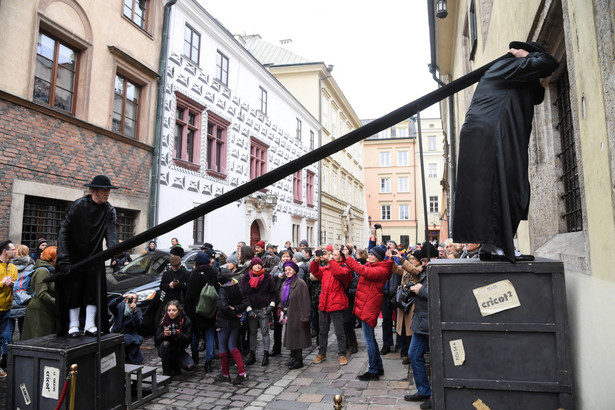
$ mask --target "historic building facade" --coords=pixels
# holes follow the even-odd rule
[[[615,291],[615,254],[610,250],[615,238],[614,154],[615,150],[615,68],[612,59],[615,48],[614,1],[600,0],[591,2],[568,0],[522,0],[515,2],[499,2],[491,0],[448,0],[448,16],[442,20],[431,17],[433,57],[432,68],[439,68],[438,81],[450,82],[506,53],[510,40],[539,41],[560,64],[558,70],[542,82],[546,90],[544,103],[536,107],[529,152],[532,193],[528,222],[522,222],[517,234],[517,243],[522,252],[564,261],[567,294],[569,333],[573,368],[575,407],[581,409],[607,408],[612,406],[612,390],[610,382],[615,366],[612,360],[603,360],[611,355],[615,328],[611,317],[615,307],[612,296]],[[447,118],[445,128],[449,141],[454,142],[472,95],[473,87],[456,94],[453,104],[443,103],[441,107]]]
[[[160,197],[158,203],[158,221],[162,222],[205,202],[280,166],[308,152],[315,142],[313,137],[319,128],[318,122],[226,29],[195,1],[177,2],[171,14],[170,35],[160,153]],[[159,238],[160,247],[166,247],[174,236],[186,248],[208,242],[226,252],[233,251],[238,240],[254,245],[260,239],[280,246],[293,238],[315,238],[319,204],[318,167],[313,165],[235,203],[221,208]]]
[[[86,189],[83,185],[99,174],[106,174],[119,189],[113,192],[110,201],[118,211],[117,223],[121,239],[125,239],[146,228],[148,224],[152,157],[154,138],[159,56],[163,9],[163,1],[112,0],[103,2],[76,0],[37,0],[25,2],[5,1],[0,3],[0,49],[5,58],[0,61],[0,146],[3,154],[0,164],[0,237],[34,247],[39,236],[54,241],[65,212],[73,201],[83,195]]]

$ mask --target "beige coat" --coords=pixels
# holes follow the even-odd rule
[[[407,260],[404,260],[402,265],[393,264],[393,272],[401,276],[401,284],[405,285],[411,282],[414,283],[417,281],[419,276],[422,271],[422,267],[416,267]],[[412,318],[414,310],[414,303],[409,312],[405,313],[401,309],[397,308],[396,333],[402,336],[402,330],[405,325],[406,336],[411,336],[412,332],[410,328],[412,322]]]

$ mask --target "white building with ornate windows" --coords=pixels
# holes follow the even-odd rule
[[[160,178],[157,223],[162,222],[231,190],[304,154],[317,143],[315,136],[320,127],[319,122],[216,20],[194,0],[177,2],[172,8],[160,153]],[[282,179],[267,188],[208,214],[159,238],[159,248],[168,248],[172,237],[177,237],[185,249],[207,242],[228,253],[234,251],[238,240],[253,244],[260,239],[280,246],[295,236],[315,241],[318,213],[318,167],[314,164],[291,176]]]

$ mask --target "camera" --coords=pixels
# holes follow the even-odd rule
[[[170,325],[169,326],[169,330],[171,331],[171,335],[174,336],[176,336],[178,334],[179,330],[179,325],[177,324],[172,324]]]
[[[132,304],[134,302],[134,298],[133,297],[129,297],[128,299],[127,297],[127,302],[128,304]]]
[[[382,229],[382,225],[378,223],[376,223],[375,225],[374,223],[374,228],[377,229]]]
[[[321,250],[316,250],[315,253],[315,255],[320,257],[324,255],[324,252]]]

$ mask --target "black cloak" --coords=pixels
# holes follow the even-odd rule
[[[512,55],[494,64],[482,77],[475,92],[460,133],[460,139],[457,180],[454,197],[453,238],[457,243],[484,243],[493,244],[503,249],[506,256],[511,261],[515,261],[513,239],[520,221],[527,218],[530,196],[530,186],[528,178],[528,147],[535,105],[542,103],[545,91],[538,79],[551,75],[558,66],[557,61],[545,52],[531,52],[527,57],[517,58]]]
[[[101,311],[103,324],[108,323],[107,314],[106,282],[104,261],[97,262],[76,271],[71,269],[71,266],[103,250],[103,239],[105,239],[107,247],[112,247],[118,244],[116,229],[116,209],[107,202],[99,205],[92,200],[90,194],[75,201],[69,209],[61,225],[58,237],[57,258],[56,271],[71,273],[56,280],[56,332],[58,336],[66,335],[68,331],[68,309],[75,307],[75,298],[79,298],[82,307],[88,304],[96,304],[96,278],[100,279],[102,304]],[[98,324],[98,328],[107,333],[108,326]],[[85,292],[80,290],[86,282]]]

